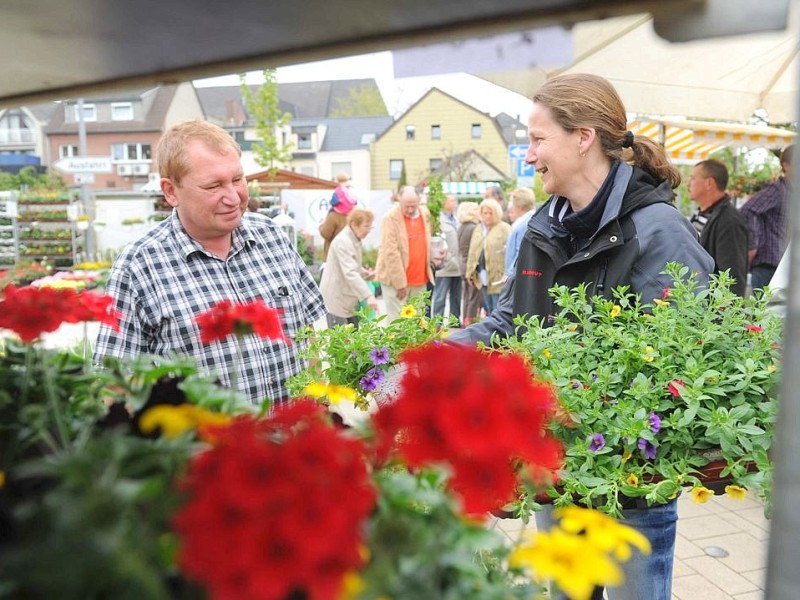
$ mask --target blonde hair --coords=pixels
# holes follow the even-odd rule
[[[533,191],[529,188],[517,188],[510,193],[510,203],[522,212],[527,212],[535,208],[535,197]]]
[[[616,90],[609,81],[599,76],[588,74],[568,74],[555,77],[545,82],[533,96],[533,102],[549,108],[555,121],[567,132],[572,132],[582,127],[594,128],[604,154],[612,161],[623,160],[639,167],[659,181],[668,181],[673,189],[679,186],[681,179],[680,173],[669,161],[662,147],[645,136],[632,135],[632,145],[628,148],[622,147],[628,137],[627,120],[625,108]]]
[[[485,207],[489,207],[492,211],[495,217],[495,219],[498,223],[501,219],[502,221],[503,212],[502,208],[499,202],[492,198],[485,198],[480,204],[480,209]]]
[[[343,184],[347,182],[351,179],[349,175],[347,173],[341,172],[335,176],[335,180],[340,184]]]
[[[188,172],[190,166],[186,154],[186,148],[192,140],[199,139],[210,148],[221,155],[233,150],[240,157],[241,149],[238,143],[222,128],[207,121],[196,119],[177,124],[169,128],[161,137],[156,148],[156,155],[159,173],[161,177],[171,179],[175,185],[179,185],[182,177]]]
[[[474,202],[461,202],[458,206],[456,213],[457,220],[459,223],[476,222],[479,220],[479,205]]]
[[[353,225],[357,226],[365,224],[370,224],[374,222],[374,214],[371,210],[360,208],[354,208],[347,216],[347,221],[348,225]]]

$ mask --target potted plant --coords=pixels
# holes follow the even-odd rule
[[[20,339],[4,339],[0,362],[0,448],[0,582],[8,597],[56,597],[68,600],[90,597],[185,598],[251,597],[275,600],[304,597],[331,600],[450,598],[524,599],[541,591],[537,580],[552,577],[576,599],[588,599],[595,584],[618,584],[623,576],[616,562],[634,546],[647,550],[645,539],[599,514],[581,520],[579,512],[569,513],[571,523],[586,521],[587,536],[565,528],[557,535],[509,541],[478,519],[498,488],[513,493],[519,464],[549,469],[559,453],[556,443],[541,432],[552,396],[546,387],[534,384],[519,357],[483,356],[473,349],[432,344],[412,350],[402,359],[410,364],[401,394],[392,405],[379,409],[371,426],[363,430],[337,428],[324,407],[310,396],[332,402],[336,395],[332,385],[318,381],[293,403],[274,409],[250,406],[200,373],[191,360],[177,357],[154,364],[147,358],[108,360],[101,371],[78,352],[43,348],[38,337],[66,322],[100,321],[115,327],[120,316],[111,309],[112,298],[85,291],[10,287],[0,297],[0,328],[13,330]],[[223,301],[196,319],[206,343],[232,335],[274,338],[283,334],[263,322],[280,320],[272,309]],[[467,402],[468,410],[508,424],[472,454],[478,420],[463,419],[464,411],[446,409]],[[582,562],[552,570],[556,557],[575,551],[594,568]],[[486,486],[483,475],[503,472],[511,477],[496,486]],[[410,314],[400,324],[410,330],[422,317]],[[502,400],[486,406],[483,399],[488,392]],[[471,477],[477,467],[484,469],[481,477]]]
[[[554,315],[518,321],[520,336],[499,342],[500,351],[525,355],[534,377],[552,386],[562,405],[551,423],[552,432],[566,445],[566,460],[557,486],[549,490],[546,500],[559,505],[578,503],[618,515],[621,497],[644,498],[651,503],[664,503],[689,485],[698,501],[713,492],[709,477],[728,483],[728,494],[742,496],[748,489],[769,502],[772,470],[769,454],[777,408],[775,387],[780,374],[781,319],[767,311],[767,294],[744,299],[731,293],[728,272],[712,277],[707,287],[702,289],[684,267],[673,264],[666,269],[676,282],[649,305],[622,289],[615,290],[614,300],[587,297],[585,285],[572,290],[560,286],[550,291],[561,311]]]

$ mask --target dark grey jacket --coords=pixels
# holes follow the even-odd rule
[[[644,303],[660,296],[672,282],[662,271],[669,262],[678,262],[699,274],[699,281],[705,285],[708,276],[714,269],[714,261],[698,242],[697,234],[687,219],[672,205],[672,191],[667,182],[659,183],[641,169],[621,163],[616,171],[597,231],[577,249],[573,240],[560,224],[562,215],[568,211],[567,199],[554,196],[530,219],[518,256],[515,276],[508,281],[501,294],[497,308],[483,321],[465,329],[452,332],[447,340],[459,343],[489,342],[493,335],[508,336],[514,332],[513,318],[518,315],[547,317],[557,311],[547,291],[556,284],[574,287],[583,282],[591,283],[587,294],[612,298],[612,292],[617,286],[628,285],[631,292],[640,294]]]

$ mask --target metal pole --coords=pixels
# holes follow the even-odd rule
[[[83,98],[79,98],[77,102],[78,118],[78,131],[79,141],[78,152],[80,156],[87,156],[86,128],[85,124],[83,108]],[[95,249],[93,228],[91,226],[84,231],[85,249],[85,260],[95,260]],[[84,213],[91,218],[93,215],[92,199],[88,183],[81,183],[81,196]]]
[[[789,202],[790,238],[789,286],[784,327],[783,356],[783,369],[779,397],[780,401],[773,456],[775,466],[773,492],[774,511],[770,531],[767,571],[766,598],[770,600],[796,600],[800,587],[800,571],[797,567],[800,550],[800,448],[800,437],[796,428],[800,420],[800,371],[796,368],[800,361],[800,209],[800,174],[798,170],[798,157],[796,152],[793,158],[792,172],[794,183]]]

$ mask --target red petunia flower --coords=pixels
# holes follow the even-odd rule
[[[665,300],[670,297],[671,287],[667,287],[663,289],[662,294],[662,300]]]
[[[241,336],[249,334],[255,334],[262,338],[287,340],[280,318],[281,311],[267,307],[262,301],[256,300],[242,304],[236,304],[228,300],[223,300],[214,305],[211,309],[202,313],[195,318],[200,328],[201,341],[206,344],[218,340],[223,340],[231,335]]]
[[[358,551],[363,542],[364,522],[373,509],[376,497],[364,458],[365,448],[361,441],[348,438],[328,424],[324,408],[311,401],[300,400],[284,408],[277,408],[272,419],[240,418],[216,431],[214,447],[194,457],[181,485],[189,501],[174,517],[174,526],[182,540],[179,562],[185,574],[205,585],[213,598],[251,598],[282,600],[297,594],[310,598],[325,600],[339,597],[344,573],[361,567],[364,559]]]
[[[522,359],[513,355],[488,354],[474,349],[453,345],[430,345],[406,351],[400,358],[408,366],[400,387],[400,393],[394,402],[382,405],[374,416],[379,455],[397,452],[411,468],[447,462],[454,470],[450,485],[462,496],[466,513],[475,514],[495,509],[514,498],[518,482],[517,475],[519,466],[538,471],[537,466],[552,470],[559,466],[561,453],[559,444],[545,432],[545,422],[556,404],[551,388],[534,382]]]
[[[754,333],[758,333],[762,332],[762,327],[757,325],[747,324],[745,324],[744,327],[747,331]]]
[[[10,285],[3,290],[3,297],[0,301],[0,328],[13,329],[25,343],[35,341],[43,334],[57,330],[64,323],[76,323],[86,321],[99,321],[110,325],[118,329],[119,313],[111,308],[113,300],[110,296],[102,296],[89,292],[78,293],[70,289],[39,288],[28,286],[20,288]]]
[[[676,397],[680,397],[682,390],[685,386],[685,384],[682,380],[678,379],[673,379],[668,385],[668,390],[672,395]]]

